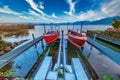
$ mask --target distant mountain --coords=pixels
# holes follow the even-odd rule
[[[80,25],[82,23],[85,25],[91,24],[92,25],[108,25],[113,24],[111,23],[115,20],[113,19],[120,19],[120,16],[117,16],[113,17],[109,17],[98,20],[94,21],[80,21],[74,22],[74,24],[78,25],[76,24]],[[73,24],[73,23],[72,22],[72,24]]]
[[[115,19],[119,19],[120,21],[120,16],[116,16],[114,17],[109,17],[98,20],[92,21],[78,21],[74,22],[60,23],[34,23],[30,22],[32,23],[25,22],[21,23],[23,22],[19,23],[0,23],[1,24],[25,24],[38,25],[57,25],[55,24],[62,25],[67,25],[67,24],[71,25],[75,24],[73,25],[80,25],[82,23],[84,25],[111,25],[114,20]]]

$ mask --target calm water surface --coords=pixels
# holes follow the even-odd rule
[[[33,33],[35,36],[36,37],[43,35],[44,31],[44,27],[42,26],[37,26],[39,25],[35,26],[35,29],[31,30],[29,30],[29,35],[27,36],[22,36],[15,38],[17,37],[12,37],[4,38],[4,40],[10,42],[14,42],[19,41],[25,39],[33,39],[32,36]],[[84,30],[82,31],[93,30],[99,30],[97,29],[101,30],[105,30],[109,27],[113,27],[109,25],[84,25],[82,29]],[[67,34],[67,26],[63,26],[61,25],[59,26],[55,26],[57,27],[53,26],[52,29],[55,30],[60,30],[58,31],[64,30],[64,33]],[[73,30],[80,32],[80,26],[78,25],[74,25],[74,28],[71,24],[70,26],[69,24],[68,29],[73,29],[71,30],[75,29]],[[51,27],[50,26],[46,26],[46,31],[50,31],[51,29]]]

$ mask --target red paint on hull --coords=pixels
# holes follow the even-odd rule
[[[68,39],[70,42],[71,43],[77,47],[79,48],[82,47],[87,39],[87,37],[85,37],[85,36],[74,31],[70,31],[71,33],[72,34],[68,34]]]
[[[57,33],[45,34],[43,37],[44,39],[47,44],[49,44],[53,42],[59,38],[60,34],[60,32],[55,32]]]

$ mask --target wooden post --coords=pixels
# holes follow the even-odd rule
[[[67,32],[68,30],[68,24],[70,23],[67,23]]]
[[[74,29],[74,22],[73,24],[73,31]]]
[[[44,46],[43,39],[41,41],[42,48],[44,51]]]
[[[37,44],[35,42],[35,47],[38,58],[39,57],[39,53],[37,49]],[[35,40],[34,34],[32,34],[33,40]]]
[[[64,62],[64,60],[63,55],[64,57],[63,52],[63,42],[64,38],[63,40],[64,36],[64,30],[62,30],[62,50],[61,48],[62,54],[62,59],[63,63],[62,61],[63,67],[62,71],[63,73],[62,72],[63,76],[65,71],[64,65],[65,67]]]
[[[58,25],[59,29],[60,31],[60,25]]]
[[[33,40],[35,40],[34,34],[32,34]],[[37,48],[37,45],[35,43],[35,48]]]
[[[44,23],[44,34],[46,34],[46,28]]]
[[[55,30],[56,32],[56,28],[57,24],[55,24]]]
[[[50,31],[52,31],[52,27],[50,22]]]
[[[80,32],[82,35],[82,30],[83,22],[81,22]]]
[[[51,30],[52,32],[53,30],[53,24],[52,23],[50,24]]]
[[[89,52],[87,56],[87,58],[89,58],[91,54],[91,52],[93,48],[93,46],[91,44]]]
[[[64,30],[62,30],[62,44],[63,44],[63,42]],[[62,45],[62,46],[63,46],[63,45]]]
[[[94,36],[93,40],[97,40],[96,39],[97,34],[95,33],[94,32]]]

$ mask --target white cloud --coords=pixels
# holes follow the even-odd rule
[[[55,18],[59,18],[54,14],[56,13],[52,13],[52,17]]]
[[[42,9],[44,9],[43,3],[41,1],[39,4],[39,8]]]
[[[2,13],[6,13],[10,15],[11,15],[11,14],[16,16],[17,19],[17,17],[21,19],[21,18],[24,19],[28,19],[28,17],[27,16],[23,16],[23,14],[21,13],[16,12],[11,9],[7,6],[3,6],[3,8],[0,8],[0,12]],[[14,18],[15,18],[15,17],[14,16]]]
[[[8,19],[7,18],[6,16],[2,15],[0,15],[0,17],[2,16],[1,20],[0,18],[1,23],[3,20],[4,22],[9,20],[9,22],[12,21],[10,22],[14,21],[13,22],[17,21],[20,22],[18,21],[25,22],[49,22],[47,23],[55,22],[59,22],[57,23],[64,22],[72,22],[79,21],[88,20],[92,20],[90,21],[96,20],[107,17],[112,16],[120,15],[120,10],[119,12],[120,5],[120,1],[118,0],[112,0],[109,2],[105,2],[107,3],[103,2],[101,3],[100,8],[99,10],[89,10],[85,12],[82,12],[82,11],[78,14],[76,15],[74,14],[75,10],[75,6],[76,2],[72,2],[72,0],[68,0],[67,3],[69,4],[70,8],[71,9],[67,12],[63,12],[69,15],[66,15],[56,16],[55,12],[52,13],[52,15],[48,15],[46,14],[42,11],[40,10],[43,9],[44,9],[43,3],[41,3],[38,5],[33,2],[33,0],[26,0],[30,5],[32,8],[33,9],[28,9],[28,12],[20,13],[19,13],[15,11],[14,11],[7,6],[5,6],[1,8],[0,9],[0,13],[5,13],[9,15],[14,14],[12,15],[16,15],[12,18],[12,17]],[[43,16],[44,15],[46,16]],[[72,16],[69,16],[70,15]]]
[[[28,2],[32,8],[38,12],[43,15],[46,15],[43,11],[39,9],[37,4],[35,4],[33,0],[26,0],[27,4]]]
[[[92,20],[90,21],[95,20],[96,20],[100,19],[104,17],[102,13],[100,11],[96,11],[90,10],[89,11],[81,13],[77,16],[79,20]]]
[[[72,0],[67,0],[68,5],[69,3],[70,8],[69,12],[65,11],[64,13],[65,13],[72,16],[74,14],[75,10],[75,5],[77,2],[78,1],[72,2]]]
[[[97,20],[107,17],[114,16],[120,16],[120,10],[119,12],[120,5],[120,1],[118,0],[113,0],[109,2],[102,2],[100,8],[100,10],[93,10],[95,11],[91,10],[86,11],[88,12],[83,12],[78,15],[73,15],[78,18],[75,18],[80,21],[87,20],[92,20],[90,21]]]
[[[28,18],[30,17],[24,16],[19,15],[20,18],[28,20],[26,19],[30,19]]]
[[[40,16],[40,14],[39,14],[34,11],[30,9],[29,10],[28,14],[35,16]]]
[[[107,16],[114,16],[119,15],[120,17],[120,9],[119,11],[120,7],[120,0],[111,0],[111,1],[104,3],[101,4],[101,10],[107,18]]]
[[[7,6],[3,6],[3,8],[0,8],[0,12],[10,14],[18,15],[19,13],[12,10]]]
[[[0,22],[46,22],[53,21],[49,18],[52,18],[49,16],[44,16],[38,13],[33,10],[29,9],[28,12],[19,13],[15,11],[14,11],[7,6],[2,7],[4,8],[0,8],[0,17],[2,17],[0,20]],[[5,15],[1,15],[1,13],[7,13]],[[8,14],[10,16],[8,19]]]

